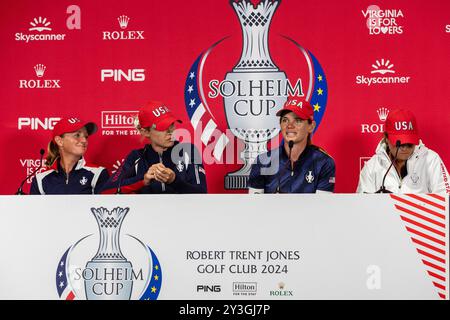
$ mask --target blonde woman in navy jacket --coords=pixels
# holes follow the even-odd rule
[[[33,178],[31,187],[30,194],[93,194],[98,193],[103,184],[108,180],[109,174],[105,168],[86,163],[84,156],[87,150],[88,144],[88,137],[97,131],[97,127],[95,123],[91,122],[83,122],[76,118],[62,118],[55,126],[53,132],[53,137],[48,146],[48,154],[46,158],[46,170],[38,174]]]

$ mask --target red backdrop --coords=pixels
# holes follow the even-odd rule
[[[90,138],[87,160],[106,166],[111,172],[129,151],[142,145],[140,137],[135,135],[128,122],[141,105],[151,99],[164,100],[183,121],[182,127],[197,137],[196,144],[203,150],[217,142],[214,137],[204,143],[197,141],[203,132],[202,128],[193,129],[186,83],[193,64],[210,47],[212,51],[205,61],[203,72],[204,94],[210,92],[208,85],[211,79],[223,80],[239,61],[243,44],[241,27],[235,11],[228,0],[179,1],[130,0],[126,1],[17,1],[2,1],[0,22],[2,57],[0,63],[2,74],[1,94],[2,120],[0,143],[3,153],[0,194],[12,194],[29,171],[39,165],[39,148],[46,148],[52,127],[58,117],[74,115],[98,123],[100,131]],[[450,2],[446,0],[408,1],[308,1],[282,0],[270,23],[269,44],[272,61],[287,74],[291,82],[301,79],[304,92],[308,91],[308,69],[297,43],[317,59],[326,78],[326,87],[321,95],[320,115],[321,121],[312,141],[324,148],[335,158],[337,168],[336,192],[355,192],[362,160],[373,154],[381,135],[383,121],[381,109],[408,108],[416,114],[422,139],[426,145],[439,153],[447,165],[450,160],[450,144],[447,133],[450,124],[448,92],[450,88]],[[239,168],[239,164],[212,163],[206,166],[209,193],[238,192],[224,189],[224,175]],[[222,99],[205,97],[211,111],[204,120],[214,119],[219,133],[228,129]],[[119,25],[119,16],[127,16],[128,25]],[[233,157],[238,159],[240,144]],[[390,83],[373,83],[373,79],[382,81]],[[211,46],[224,38],[215,48]]]

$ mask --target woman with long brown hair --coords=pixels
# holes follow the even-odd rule
[[[48,145],[48,152],[45,164],[48,169],[34,176],[29,194],[92,194],[99,193],[99,190],[109,177],[107,170],[105,168],[86,163],[84,156],[87,150],[88,144],[88,137],[97,131],[97,125],[92,122],[83,122],[76,118],[63,118],[54,126],[52,139]]]

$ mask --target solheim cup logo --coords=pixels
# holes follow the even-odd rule
[[[119,237],[120,228],[124,218],[130,209],[126,208],[116,208],[110,212],[104,208],[91,208],[92,211],[97,221],[100,232],[100,242],[98,251],[94,258],[86,264],[86,269],[94,270],[95,274],[100,274],[100,277],[91,278],[85,279],[85,286],[86,296],[88,300],[96,300],[104,298],[109,298],[127,300],[131,299],[131,293],[133,285],[132,270],[132,265],[123,255],[120,248]],[[106,290],[99,291],[96,287],[97,284],[105,283],[108,279],[107,269],[116,274],[122,273],[124,275],[123,279],[111,277],[112,283],[111,289],[112,294],[108,296]]]
[[[201,140],[204,145],[214,144],[213,157],[219,161],[233,137],[224,133],[229,128],[234,136],[243,142],[243,149],[239,156],[243,166],[236,171],[227,173],[224,180],[226,189],[247,189],[248,177],[253,163],[258,155],[268,151],[268,142],[279,136],[279,118],[275,115],[283,106],[289,96],[305,98],[314,105],[315,117],[318,126],[325,110],[327,98],[327,88],[325,76],[320,65],[311,53],[287,36],[279,37],[288,53],[284,54],[284,65],[282,69],[275,64],[270,52],[269,30],[271,22],[280,3],[278,0],[262,0],[256,6],[247,0],[229,1],[239,20],[242,33],[242,48],[239,60],[233,67],[229,65],[224,67],[226,71],[224,80],[211,78],[211,69],[220,68],[224,61],[228,60],[229,52],[219,60],[221,46],[226,46],[231,37],[227,37],[217,42],[199,56],[191,67],[186,81],[185,92],[186,109],[195,130],[201,132]],[[302,61],[301,67],[293,66],[289,67],[285,60],[290,60],[293,53],[297,56],[291,58]],[[215,62],[214,67],[208,68],[209,61]],[[220,97],[222,105],[223,114],[220,114]],[[307,91],[302,87],[306,81]],[[292,68],[286,73],[286,67]],[[205,93],[205,86],[210,90]]]
[[[228,124],[233,134],[246,144],[241,156],[245,164],[241,169],[226,176],[225,185],[232,188],[242,189],[247,187],[247,181],[252,164],[258,155],[267,151],[267,142],[279,133],[279,125],[277,120],[276,113],[283,105],[287,98],[285,94],[287,77],[272,61],[269,51],[268,38],[270,22],[279,3],[266,1],[254,8],[250,2],[232,2],[233,7],[239,19],[243,34],[243,48],[240,60],[231,73],[227,73],[223,87],[225,112]],[[280,83],[281,94],[273,96],[266,90],[261,90],[261,86],[268,86],[269,82],[274,83]],[[240,85],[243,95],[231,94],[237,89],[235,84]]]
[[[124,218],[129,213],[129,208],[116,207],[110,211],[105,208],[90,208],[97,222],[99,230],[99,240],[97,252],[91,259],[87,258],[94,239],[89,235],[83,238],[66,250],[58,265],[56,277],[56,282],[58,294],[61,299],[71,300],[76,299],[99,300],[127,300],[131,299],[150,300],[156,300],[161,289],[162,275],[161,267],[157,258],[152,250],[135,237],[128,235],[127,244],[128,251],[135,261],[134,265],[126,258],[121,249],[120,232]],[[83,269],[85,259],[89,260]]]

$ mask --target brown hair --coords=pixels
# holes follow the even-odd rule
[[[45,160],[45,165],[49,167],[52,166],[56,159],[60,157],[59,148],[55,141],[53,140],[51,140],[48,144],[46,162]]]
[[[382,143],[384,143],[386,147],[386,151],[389,156],[391,156],[391,154],[389,146],[388,137],[388,133],[386,132],[384,132],[383,135]]]

